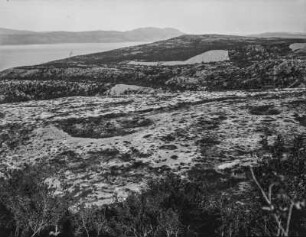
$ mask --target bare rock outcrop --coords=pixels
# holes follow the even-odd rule
[[[138,86],[134,85],[118,84],[116,85],[107,91],[106,92],[105,94],[108,95],[113,96],[117,96],[129,94],[152,94],[156,92],[153,88],[147,87]]]

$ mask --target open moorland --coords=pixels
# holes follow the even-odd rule
[[[0,210],[5,210],[3,219],[12,220],[3,227],[9,233],[15,232],[19,236],[46,236],[51,230],[63,236],[252,236],[301,236],[305,231],[305,205],[306,85],[306,39],[261,38],[213,35],[185,35],[173,39],[96,54],[79,56],[35,66],[14,68],[0,72],[0,191]]]
[[[217,35],[184,35],[171,39],[148,44],[130,47],[94,54],[78,56],[34,66],[21,67],[5,70],[0,73],[0,102],[10,102],[56,98],[66,96],[91,96],[105,93],[117,84],[135,85],[168,91],[203,90],[219,90],[264,89],[305,87],[305,75],[306,71],[305,54],[305,39],[252,38],[248,37]]]
[[[132,190],[138,190],[149,177],[161,175],[169,170],[183,175],[194,166],[200,166],[206,169],[222,170],[255,163],[254,154],[260,151],[262,138],[268,133],[272,142],[275,136],[289,134],[293,137],[302,134],[306,135],[306,89],[292,89],[268,92],[244,92],[240,91],[222,92],[203,92],[163,93],[153,96],[149,95],[132,95],[116,97],[69,97],[52,100],[5,104],[1,104],[1,172],[13,167],[22,167],[26,164],[34,164],[41,161],[49,163],[57,167],[55,178],[71,184],[71,191],[79,190],[76,194],[83,201],[97,204],[110,203],[114,194],[125,195]]]

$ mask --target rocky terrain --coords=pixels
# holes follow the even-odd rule
[[[267,137],[273,142],[278,135],[285,135],[288,143],[297,135],[306,135],[306,59],[304,53],[305,39],[262,38],[218,35],[185,35],[173,39],[100,53],[75,57],[34,66],[14,68],[0,72],[0,170],[3,175],[10,169],[21,168],[29,164],[42,163],[53,167],[57,170],[51,178],[61,189],[61,184],[67,184],[72,194],[81,202],[101,205],[111,202],[115,194],[123,198],[132,190],[139,190],[149,178],[161,176],[170,171],[179,174],[183,177],[194,167],[198,167],[219,172],[228,172],[236,177],[237,167],[247,166],[257,161],[254,154],[264,154],[261,149],[263,138]]]
[[[252,89],[294,88],[305,87],[306,77],[305,39],[262,38],[220,35],[184,35],[172,39],[100,53],[78,56],[34,66],[13,68],[0,72],[0,103],[56,98],[68,96],[86,96],[103,95],[113,87],[119,84],[147,87],[160,91],[193,91],[206,90],[210,91]]]
[[[299,134],[306,134],[306,89],[288,89],[286,90],[272,90],[268,92],[248,92],[240,91],[218,92],[196,92],[168,93],[110,96],[82,97],[70,97],[48,100],[1,104],[0,109],[0,154],[1,158],[0,169],[2,174],[9,169],[21,168],[28,164],[34,164],[38,162],[50,164],[57,169],[51,178],[59,185],[64,182],[69,184],[69,189],[80,202],[99,204],[111,203],[115,194],[123,198],[132,190],[139,190],[148,178],[159,177],[170,170],[183,176],[193,167],[199,166],[221,172],[243,166],[247,166],[255,162],[254,154],[260,153],[262,137],[268,134],[271,141],[279,134],[290,134],[289,139]]]

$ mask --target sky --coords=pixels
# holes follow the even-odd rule
[[[0,0],[0,27],[18,29],[38,31],[53,31],[57,30],[72,31],[111,30],[117,30],[124,31],[142,27],[171,27],[179,29],[185,33],[196,34],[216,33],[227,34],[249,34],[267,32],[306,32],[306,0]]]

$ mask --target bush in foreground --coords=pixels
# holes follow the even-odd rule
[[[113,204],[100,207],[79,205],[77,212],[71,212],[69,208],[77,203],[63,195],[54,195],[55,190],[44,182],[46,175],[46,170],[35,167],[27,167],[23,170],[9,173],[6,178],[1,180],[0,191],[0,220],[1,236],[47,236],[51,235],[55,236],[96,237],[135,237],[224,236],[302,236],[306,233],[305,184],[306,153],[302,138],[295,138],[292,146],[286,146],[281,136],[270,146],[263,141],[263,147],[267,154],[259,161],[258,165],[249,171],[245,170],[246,178],[244,182],[246,186],[244,190],[237,193],[237,185],[240,181],[234,179],[228,174],[222,174],[212,170],[205,170],[200,167],[193,168],[186,179],[171,173],[165,177],[149,181],[144,189],[139,193],[132,193],[124,200],[117,200]]]

